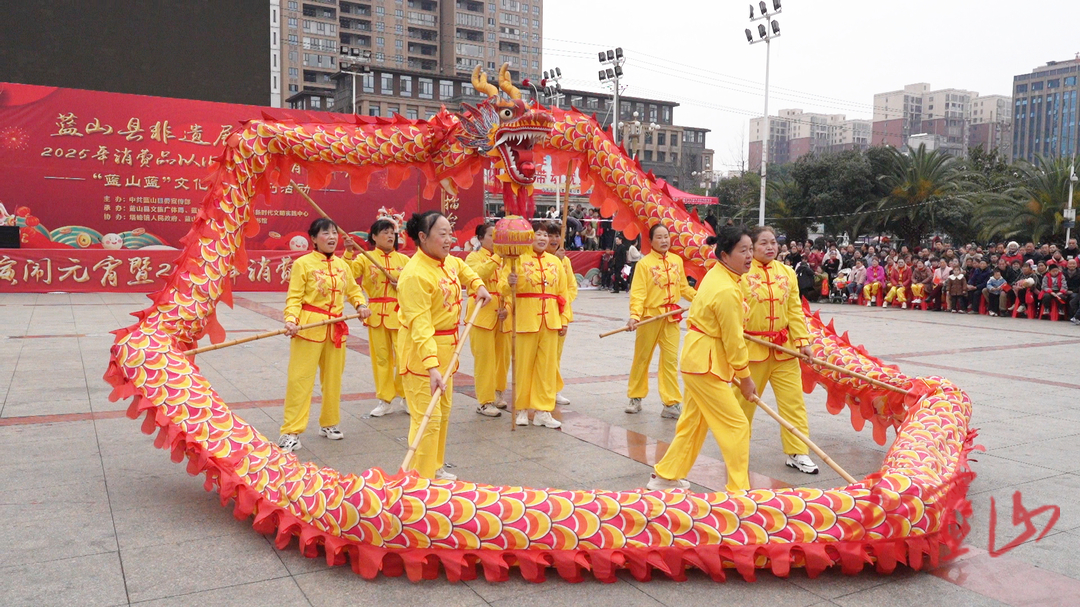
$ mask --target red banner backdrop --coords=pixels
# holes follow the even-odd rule
[[[167,250],[116,250],[84,249],[48,250],[40,249],[0,250],[0,292],[40,293],[46,292],[154,292],[164,287],[177,259],[178,252]],[[248,271],[233,274],[233,291],[283,291],[287,289],[292,262],[305,252],[291,251],[250,251]],[[583,288],[599,283],[600,252],[571,251],[567,253]],[[453,252],[463,258],[466,252]]]
[[[5,83],[0,83],[0,224],[18,224],[23,248],[106,249],[148,250],[176,247],[205,196],[210,161],[221,153],[224,139],[244,121],[266,117],[303,121],[326,121],[333,114]],[[344,174],[336,175],[327,189],[309,192],[322,208],[350,232],[365,232],[383,207],[406,213],[443,207],[441,199],[422,200],[423,177],[415,170],[397,190],[388,190],[383,176],[376,174],[364,194],[352,194]],[[247,243],[250,250],[287,250],[293,236],[303,236],[314,215],[299,193],[275,187],[268,202],[260,202],[256,214],[263,229]],[[447,209],[463,242],[483,215],[483,183],[477,183],[472,189],[461,192],[455,208]],[[305,176],[299,171],[294,180],[304,188]]]

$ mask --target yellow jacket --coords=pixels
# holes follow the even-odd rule
[[[654,250],[637,262],[630,291],[630,317],[635,320],[640,320],[668,312],[677,308],[682,297],[693,302],[697,292],[689,285],[684,269],[683,260],[678,256],[670,252],[662,255]],[[666,322],[679,322],[677,316],[671,316]]]
[[[356,306],[364,305],[365,301],[360,288],[355,281],[347,261],[332,255],[328,256],[317,251],[313,251],[296,259],[292,266],[284,313],[284,321],[302,325],[321,321],[334,316],[342,316],[345,300]],[[338,324],[302,330],[296,336],[312,342],[322,342],[330,336],[331,328],[338,325],[347,333],[344,322]]]
[[[352,254],[346,251],[345,258],[350,264],[354,276],[368,296],[372,315],[364,322],[368,327],[384,326],[388,329],[397,329],[401,326],[397,316],[398,306],[398,290],[392,286],[384,273],[363,254],[352,260]],[[410,257],[396,251],[385,253],[378,249],[368,254],[396,280]]]
[[[567,285],[568,296],[565,308],[567,322],[573,322],[573,314],[572,305],[578,295],[578,285],[575,273],[569,258],[565,254],[561,260]]]
[[[532,251],[519,258],[517,292],[518,298],[514,304],[517,308],[518,319],[516,328],[519,333],[530,333],[537,332],[543,327],[558,330],[569,322],[569,293],[563,265],[557,257],[545,252],[538,255]],[[499,279],[499,290],[504,298],[511,298],[511,292],[507,273]]]
[[[707,273],[699,285],[697,295],[690,307],[688,321],[688,330],[681,355],[680,370],[686,374],[698,375],[711,374],[729,383],[733,376],[744,378],[750,376],[748,354],[743,334],[743,323],[746,306],[738,276],[717,262]]]
[[[441,262],[418,250],[404,267],[398,279],[399,311],[398,360],[402,374],[428,375],[428,369],[448,363],[448,360],[439,360],[437,338],[455,341],[461,314],[462,288],[474,295],[483,284],[481,278],[461,259],[449,255]]]
[[[482,248],[480,250],[470,253],[466,259],[466,263],[483,281],[493,298],[492,303],[481,309],[476,321],[476,327],[491,330],[495,329],[498,323],[498,310],[505,306],[503,299],[498,291],[498,285],[501,275],[507,271],[502,258],[494,253]],[[470,297],[466,313],[466,319],[471,315],[475,306],[475,297]],[[511,324],[508,317],[508,321],[503,323],[502,332],[511,332]]]
[[[796,275],[793,269],[775,260],[765,265],[754,259],[749,271],[740,278],[744,297],[749,307],[745,328],[747,334],[791,348],[796,349],[809,344],[810,337],[802,307]],[[747,341],[751,361],[756,362],[767,360],[772,355],[778,360],[791,360],[792,356],[777,352],[766,346]]]

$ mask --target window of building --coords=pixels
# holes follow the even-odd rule
[[[675,164],[679,163],[678,162],[678,154],[672,151],[671,156],[671,162]]]
[[[489,3],[488,5],[488,9],[490,13],[495,13],[496,11],[496,7],[495,3]]]
[[[644,135],[644,143],[647,144],[652,144],[653,142],[653,136],[652,132],[646,132]]]
[[[656,122],[657,118],[657,107],[654,105],[650,105],[648,112],[648,120],[651,122]]]
[[[404,56],[399,54],[394,56],[394,61],[399,64],[404,63]]]
[[[296,84],[290,84],[288,87],[289,92],[298,92],[300,87]]]
[[[287,5],[289,10],[294,10],[292,11],[298,10],[298,2],[294,0],[290,0]]]
[[[534,5],[533,8],[533,14],[539,16],[540,14],[540,6],[538,5]]]
[[[406,111],[406,118],[412,120],[416,120],[418,117],[418,112],[416,108],[412,107],[408,107]]]
[[[644,155],[644,160],[647,162],[651,162],[653,159],[653,154],[652,150],[645,150]]]
[[[662,121],[667,124],[670,124],[671,120],[671,108],[665,105],[662,109]]]
[[[451,81],[441,80],[439,83],[439,98],[443,100],[450,100],[453,96],[453,82]]]
[[[1072,76],[1064,78],[1064,85],[1067,86],[1076,86],[1077,84],[1077,77],[1075,76]]]
[[[290,67],[288,73],[290,78],[296,78],[300,75],[299,74],[298,68]]]
[[[598,105],[598,99],[594,97],[590,97],[586,99],[585,104],[586,108],[593,109],[597,109]]]
[[[433,91],[434,85],[433,80],[426,78],[418,78],[418,97],[424,99],[433,99]]]
[[[361,75],[362,87],[362,91],[365,93],[374,93],[374,88],[375,78],[373,73],[365,73]]]
[[[290,34],[289,36],[288,34],[288,43],[291,45],[297,45],[298,43],[298,36],[294,34]]]
[[[385,53],[381,52],[376,52],[374,55],[375,61],[381,63],[385,61]]]
[[[1051,79],[1046,82],[1047,89],[1051,89],[1060,88],[1060,79]]]
[[[404,11],[400,9],[396,9],[395,12],[395,17],[399,19],[405,18],[404,17]]]
[[[575,95],[570,97],[570,102],[573,107],[577,108],[582,106],[583,99],[581,95]]]
[[[380,78],[381,82],[381,90],[382,94],[387,95],[393,95],[393,74],[382,73]]]
[[[385,14],[385,8],[381,6],[376,6],[375,9],[375,14],[378,16],[384,16]]]
[[[288,54],[289,59],[292,63],[298,61],[298,52],[296,51],[290,51]]]
[[[400,113],[399,106],[393,105],[391,105],[387,107],[387,116],[390,117],[394,115],[394,114],[398,114]]]
[[[1044,82],[1034,82],[1032,83],[1031,84],[1031,89],[1032,91],[1043,90],[1044,86]]]
[[[661,132],[657,134],[657,144],[661,146],[666,146],[666,140],[667,140],[665,132]]]
[[[385,41],[384,37],[376,37],[376,45],[380,47],[384,46]]]
[[[666,153],[663,151],[658,151],[657,154],[657,161],[660,162],[666,162]]]
[[[322,97],[312,96],[310,99],[310,107],[317,109],[321,109],[322,105]]]
[[[380,106],[375,104],[370,104],[368,110],[368,115],[376,117],[380,116],[380,110],[381,110]]]
[[[295,17],[290,17],[287,19],[288,27],[293,28],[297,28],[298,26],[298,19]]]
[[[384,32],[385,30],[385,23],[381,21],[377,21],[375,25],[375,31],[380,32]]]
[[[696,134],[697,143],[704,143],[705,139],[705,134],[702,130]]]

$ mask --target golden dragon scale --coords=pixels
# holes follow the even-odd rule
[[[388,474],[377,468],[355,475],[298,461],[233,413],[184,351],[207,333],[215,343],[225,336],[214,315],[218,301],[231,305],[231,273],[247,269],[243,241],[258,231],[252,206],[272,181],[287,184],[295,163],[307,169],[316,189],[333,170],[350,172],[354,189],[362,191],[372,170],[388,170],[393,184],[414,168],[434,182],[466,187],[486,160],[456,138],[457,117],[443,111],[429,121],[359,117],[327,124],[253,120],[231,137],[213,169],[212,186],[186,239],[174,273],[133,325],[118,331],[105,379],[114,386],[112,399],[131,398],[129,417],[144,415],[143,432],[158,432],[155,445],[170,451],[175,462],[186,460],[189,474],[205,474],[205,489],[216,490],[240,520],[253,516],[257,532],[276,535],[276,544],[283,549],[297,536],[301,552],[336,565],[348,564],[363,577],[407,575],[413,581],[445,575],[451,582],[483,575],[490,581],[506,580],[515,566],[527,580],[543,581],[549,568],[573,582],[588,574],[612,582],[620,568],[645,581],[656,570],[680,580],[692,566],[721,581],[732,568],[750,581],[761,568],[782,576],[801,566],[812,576],[835,564],[851,574],[869,564],[886,573],[900,563],[917,569],[955,554],[966,532],[970,506],[965,497],[973,475],[967,464],[975,434],[969,427],[971,402],[959,388],[942,378],[910,378],[856,348],[813,315],[809,317],[815,355],[908,391],[907,396],[862,385],[841,375],[804,368],[807,392],[819,383],[829,392],[828,407],[835,414],[848,405],[855,429],[870,421],[879,444],[890,426],[897,433],[880,469],[855,485],[833,489],[799,488],[726,493],[575,491],[425,480],[412,473]],[[704,239],[709,233],[616,146],[595,120],[576,111],[552,110],[556,126],[543,148],[563,162],[574,157],[597,205],[619,211],[621,227],[642,229],[660,220],[672,226],[678,252],[701,269],[709,262]]]

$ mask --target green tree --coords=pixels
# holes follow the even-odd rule
[[[936,231],[943,231],[955,237],[972,210],[972,203],[965,197],[970,188],[961,160],[937,150],[928,151],[923,144],[916,150],[909,148],[906,154],[892,148],[888,149],[889,160],[878,180],[886,189],[886,195],[879,200],[869,201],[860,206],[854,231],[876,226],[883,231],[894,233],[908,246],[917,246],[924,237]]]
[[[1035,164],[1020,161],[1014,168],[1015,183],[1001,194],[988,197],[979,204],[975,213],[975,224],[982,239],[1015,238],[1043,242],[1058,234],[1063,218],[1063,211],[1067,202],[1070,171],[1070,160],[1065,158],[1049,159],[1038,155]],[[1074,193],[1074,207],[1080,190]]]
[[[841,234],[847,231],[852,213],[868,200],[880,198],[879,187],[875,179],[872,164],[868,156],[862,152],[853,150],[838,153],[810,154],[802,157],[791,165],[791,173],[796,185],[796,191],[789,201],[793,216],[821,217],[827,234]],[[803,220],[808,225],[820,220]]]
[[[766,223],[774,227],[787,237],[788,241],[796,240],[803,241],[808,237],[810,220],[800,218],[801,212],[795,208],[795,202],[801,198],[800,187],[792,175],[782,173],[767,180],[766,204]]]

